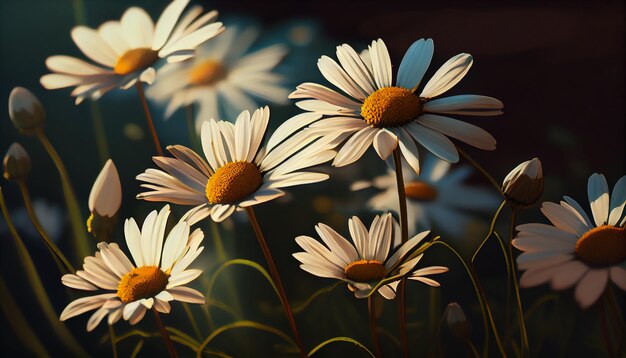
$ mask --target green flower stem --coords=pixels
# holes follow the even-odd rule
[[[515,269],[515,262],[513,256],[512,241],[515,235],[516,213],[516,209],[512,207],[510,230],[510,237],[508,245],[508,253],[513,285],[516,299],[517,308],[522,350],[522,357],[526,357],[529,353],[529,345],[526,327],[525,325],[523,309]]]
[[[288,320],[301,356],[306,358],[306,352],[299,334],[290,305],[288,300],[277,268],[271,253],[258,223],[256,216],[252,207],[245,207],[246,211],[248,215],[263,254],[267,262],[273,282],[274,282],[279,294],[279,297]]]
[[[109,333],[112,349],[113,358],[118,358],[118,355],[116,341],[116,335],[113,328],[113,325],[109,324],[108,325]]]
[[[506,205],[506,201],[502,201],[501,205],[499,207],[496,211],[493,217],[487,234],[481,243],[478,247],[473,254],[471,258],[471,263],[473,264],[475,262],[476,258],[481,250],[488,240],[493,234],[495,230],[495,226],[498,219],[503,209]],[[505,255],[505,259],[509,260],[508,259],[506,254]],[[509,269],[507,264],[507,273]],[[505,251],[502,253],[507,253]]]
[[[160,331],[163,339],[167,347],[170,358],[176,358],[177,356],[173,343],[162,321],[158,312],[154,306],[152,310],[154,314],[155,320]]]
[[[491,326],[500,354],[503,358],[507,356],[499,334],[484,292],[480,284],[479,279],[473,267],[468,265],[460,254],[450,245],[442,241],[435,241],[434,244],[439,244],[448,248],[459,260],[468,274],[474,288],[480,305],[483,318],[483,322],[485,331],[485,335],[488,335],[488,327]],[[488,354],[487,348],[483,346],[483,355]]]
[[[394,163],[395,167],[400,213],[401,237],[402,244],[408,241],[408,233],[407,206],[405,189],[402,171],[402,166],[400,148],[396,147],[393,152]],[[398,311],[400,335],[403,351],[403,357],[408,357],[409,355],[408,341],[406,325],[406,306],[405,297],[406,291],[405,289],[406,279],[403,278],[400,282],[398,288],[398,293],[399,298],[398,303]]]
[[[61,341],[77,356],[87,356],[87,354],[73,336],[64,324],[60,321],[44,286],[37,272],[34,262],[21,238],[18,233],[9,215],[5,200],[0,186],[0,207],[8,226],[9,231],[14,239],[19,257],[25,272],[27,280],[32,289],[36,299],[40,306],[46,318]]]
[[[155,147],[156,152],[158,156],[164,156],[162,148],[159,141],[158,137],[149,109],[148,104],[146,100],[142,82],[139,79],[136,84],[137,91],[141,101],[144,112],[150,131]]]
[[[0,278],[0,309],[5,315],[15,334],[24,347],[39,357],[50,357],[50,356],[41,342],[32,329],[13,298],[10,294],[8,288],[1,276]]]
[[[52,159],[58,171],[60,176],[73,234],[75,248],[80,257],[88,256],[92,250],[89,246],[85,232],[85,222],[82,217],[79,206],[69,175],[58,153],[52,145],[43,131],[39,131],[35,134]]]
[[[377,296],[373,295],[368,297],[368,303],[369,323],[371,336],[373,345],[374,345],[375,355],[378,358],[382,357],[382,351],[378,335],[377,328],[377,322],[374,303],[375,297]]]
[[[32,223],[55,259],[61,263],[60,269],[62,273],[74,273],[75,271],[71,264],[59,248],[54,244],[45,231],[35,213],[29,191],[24,181],[18,181],[17,183],[21,192],[26,209]]]
[[[472,342],[468,339],[466,339],[465,342],[472,354],[474,358],[479,358],[480,356],[476,348]]]
[[[503,197],[504,195],[501,185],[497,181],[478,163],[466,152],[457,146],[456,148],[460,155],[479,171],[492,185]]]

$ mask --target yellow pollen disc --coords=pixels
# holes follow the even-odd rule
[[[214,83],[220,80],[225,76],[225,72],[223,66],[219,62],[212,60],[208,60],[193,67],[189,75],[189,83],[192,85],[209,85]]]
[[[418,181],[414,181],[412,182],[408,182],[405,186],[405,193],[408,198],[418,201],[433,201],[438,197],[438,193],[437,189],[430,185],[426,183]]]
[[[114,72],[119,75],[126,75],[136,71],[147,68],[154,64],[158,59],[158,51],[155,51],[149,48],[135,48],[128,51],[118,58],[114,67]]]
[[[90,234],[92,231],[92,224],[94,217],[93,213],[91,213],[91,214],[88,218],[86,222],[87,229]]]
[[[165,289],[168,283],[169,275],[164,272],[157,266],[141,266],[143,267],[136,268],[122,277],[118,286],[117,296],[122,300],[120,301],[127,303],[139,300],[140,299],[153,297]]]
[[[586,263],[592,266],[602,266],[602,267],[614,265],[626,260],[626,229],[607,225],[603,225],[595,228],[585,233],[576,243],[576,252],[579,258]]]
[[[261,173],[256,165],[245,161],[230,162],[218,169],[208,180],[206,188],[206,195],[210,204],[228,204],[236,202],[246,197],[256,191],[262,185],[262,177]]]
[[[397,127],[405,124],[416,118],[422,114],[422,102],[420,98],[409,90],[401,87],[384,87],[374,92],[366,98],[361,108],[361,113],[366,123],[375,127]]]
[[[351,263],[345,267],[345,273],[348,278],[353,281],[362,283],[369,282],[381,279],[385,276],[386,272],[385,266],[380,262],[376,260],[360,260]]]

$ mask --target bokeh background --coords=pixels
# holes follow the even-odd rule
[[[504,116],[467,119],[492,133],[498,141],[497,151],[487,152],[462,146],[499,181],[520,162],[537,156],[542,160],[546,186],[542,200],[557,201],[565,194],[585,203],[587,179],[593,172],[605,173],[610,187],[624,174],[624,4],[620,1],[575,1],[523,3],[500,1],[407,2],[403,1],[215,1],[192,1],[219,12],[225,25],[255,23],[264,30],[255,47],[284,42],[291,51],[277,70],[285,76],[288,89],[306,81],[325,83],[317,69],[315,60],[324,53],[334,58],[334,47],[345,42],[360,50],[375,38],[384,39],[396,67],[412,41],[422,37],[435,39],[435,54],[427,78],[447,59],[461,52],[472,53],[475,63],[466,77],[449,94],[473,93],[493,96],[505,102]],[[134,177],[151,165],[153,148],[135,90],[110,92],[95,104],[88,101],[76,107],[67,90],[47,91],[38,82],[46,72],[45,58],[55,54],[81,55],[68,34],[79,21],[93,28],[107,20],[118,19],[128,6],[143,6],[155,19],[167,2],[163,0],[106,1],[90,0],[0,0],[0,150],[3,154],[14,140],[26,146],[34,166],[28,183],[47,228],[64,250],[71,252],[67,221],[59,177],[49,157],[35,139],[19,135],[8,118],[7,100],[12,87],[25,86],[38,96],[47,110],[46,132],[69,169],[84,217],[88,217],[87,199],[90,188],[106,157],[113,158],[121,175],[124,197],[120,218],[134,217],[139,221],[161,205],[135,201],[140,186]],[[385,173],[385,166],[370,149],[363,161],[345,168],[331,170],[331,181],[290,190],[289,197],[258,207],[257,214],[284,279],[290,299],[296,306],[315,292],[334,283],[302,272],[290,254],[299,250],[293,239],[297,235],[314,235],[314,224],[323,221],[347,236],[347,218],[358,214],[368,224],[373,216],[364,206],[372,192],[349,192],[350,182]],[[452,300],[461,303],[472,322],[474,342],[482,343],[482,327],[478,307],[469,280],[453,257],[437,247],[423,263],[450,266],[451,272],[440,277],[442,288],[435,290],[411,284],[408,292],[411,351],[415,354],[464,353],[466,348],[444,329],[436,334],[443,307]],[[539,299],[548,302],[534,310],[528,321],[532,355],[542,356],[603,355],[596,310],[580,311],[570,291],[554,295],[544,286],[523,291],[523,303],[528,310]],[[342,284],[318,298],[295,316],[308,348],[332,336],[348,335],[370,347],[366,300],[355,300]],[[267,323],[289,332],[278,301],[259,273],[236,267],[218,281],[214,298],[238,307],[243,318]],[[2,219],[0,223],[1,276],[30,324],[52,356],[68,356],[64,347],[52,339],[17,261],[14,244]],[[63,289],[53,263],[28,221],[16,185],[0,181],[14,220],[33,257],[58,313],[76,294]],[[271,356],[284,354],[284,342],[273,336],[244,330],[223,334],[211,346],[235,356]],[[501,289],[505,271],[496,247],[489,244],[477,263],[500,326],[504,332],[506,293]],[[265,264],[244,215],[218,227],[229,258],[248,258]],[[190,144],[182,111],[164,122],[162,106],[151,106],[162,144]],[[111,354],[105,323],[89,334],[84,331],[87,315],[66,322],[88,351],[103,357]],[[381,303],[382,341],[389,355],[399,354],[395,303]],[[31,354],[3,314],[0,318],[2,355],[11,356]],[[454,241],[465,253],[476,247],[485,231],[490,215],[478,215],[464,238]],[[210,275],[219,264],[211,238],[216,228],[204,223],[207,251],[199,265]],[[272,107],[271,128],[300,111],[292,104]],[[105,125],[108,151],[99,150],[94,139],[93,116],[98,116]],[[179,304],[164,322],[193,334]],[[139,356],[163,351],[159,338],[147,338]],[[340,345],[328,348],[320,355],[363,354],[354,348]],[[135,336],[118,344],[121,357],[131,354],[140,338]],[[519,222],[544,221],[536,208],[521,213]],[[235,319],[215,308],[214,323],[219,326]],[[138,328],[154,332],[152,317],[147,316]],[[468,183],[487,187],[485,180],[475,173]],[[119,335],[131,329],[125,321],[115,325]],[[183,357],[192,353],[182,346],[177,349]],[[210,328],[201,323],[204,338]],[[124,240],[119,224],[116,238]],[[193,310],[202,322],[201,310]],[[75,266],[83,259],[73,256]],[[506,232],[505,219],[500,230]]]

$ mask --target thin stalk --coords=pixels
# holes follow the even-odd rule
[[[468,339],[466,339],[465,342],[472,354],[475,358],[479,358],[480,356],[476,348],[472,342]]]
[[[61,159],[58,153],[52,145],[43,131],[39,131],[35,134],[52,159],[60,176],[71,225],[75,247],[79,256],[84,257],[89,255],[91,251],[85,234],[85,222],[82,217],[77,199],[66,168]]]
[[[499,334],[492,315],[490,307],[486,299],[486,296],[480,284],[479,279],[473,267],[469,266],[458,252],[450,245],[442,241],[437,241],[433,244],[439,244],[446,247],[459,259],[469,276],[476,293],[481,309],[485,331],[485,335],[488,335],[488,327],[491,326],[500,354],[503,358],[507,356]],[[485,352],[487,348],[483,347],[483,351]]]
[[[459,147],[457,146],[458,151],[464,158],[466,160],[480,172],[491,184],[503,197],[504,195],[501,185],[477,162],[467,153]]]
[[[498,219],[501,212],[506,205],[506,201],[504,200],[496,211],[493,217],[487,234],[481,243],[478,247],[473,254],[471,258],[471,263],[474,263],[479,253],[488,240],[493,234],[497,220]],[[506,254],[505,257],[506,259]],[[508,267],[507,270],[508,272]]]
[[[6,220],[9,231],[15,242],[18,255],[23,267],[28,282],[33,291],[33,293],[45,316],[56,334],[59,338],[72,352],[75,356],[86,356],[87,354],[73,336],[63,322],[59,321],[58,315],[53,306],[51,301],[38,273],[34,262],[27,248],[18,233],[10,217],[2,191],[0,186],[0,208]]]
[[[17,183],[21,192],[26,209],[32,223],[42,238],[45,244],[49,249],[55,258],[59,260],[62,266],[60,268],[63,273],[74,273],[75,271],[72,265],[58,247],[54,244],[45,231],[35,213],[32,203],[28,188],[24,181],[18,181]]]
[[[117,346],[116,341],[116,335],[114,331],[113,326],[112,324],[108,324],[109,333],[112,349],[112,353],[114,358],[118,358]]]
[[[91,114],[94,131],[96,142],[96,144],[101,162],[103,164],[110,158],[110,154],[106,136],[105,126],[104,125],[101,112],[97,102],[91,102]]]
[[[402,171],[402,166],[400,148],[396,147],[393,152],[394,163],[396,175],[397,188],[400,211],[401,239],[402,245],[408,240],[408,235],[407,206],[405,189]],[[406,279],[402,278],[398,287],[398,294],[399,298],[398,303],[398,310],[400,337],[402,344],[403,357],[409,357],[409,352],[406,324],[406,302],[405,298],[406,292],[405,287]]]
[[[376,296],[373,295],[368,297],[368,305],[369,319],[370,331],[376,355],[378,358],[382,357],[382,350],[379,339],[377,329],[377,323],[375,311],[374,301]]]
[[[173,343],[162,321],[158,312],[154,306],[152,310],[154,314],[155,320],[158,326],[161,333],[163,339],[168,349],[168,351],[170,358],[176,358],[177,356]]]
[[[216,253],[220,262],[226,262],[228,258],[219,229],[218,224],[211,220],[211,231]],[[226,277],[226,282],[225,286],[226,292],[232,302],[232,304],[239,315],[243,314],[239,298],[236,290],[233,284],[233,280],[230,279],[229,273],[225,273]]]
[[[600,321],[601,331],[604,341],[608,356],[612,358],[616,357],[615,352],[612,345],[610,333],[608,327],[606,316],[606,311],[605,306],[603,301],[598,302],[598,312]]]
[[[182,303],[182,304],[186,314],[191,324],[195,334],[198,339],[202,338],[199,328],[191,310],[188,303]]]
[[[512,279],[516,300],[520,333],[521,337],[522,353],[522,357],[528,356],[529,352],[529,345],[527,333],[525,324],[522,304],[520,295],[519,288],[515,271],[515,263],[513,259],[512,240],[514,239],[515,231],[516,213],[516,209],[512,207],[510,230],[510,237],[508,245],[508,249],[509,260],[511,267],[511,271]]]
[[[154,125],[149,109],[148,104],[146,100],[142,82],[139,79],[136,83],[137,92],[138,92],[150,131],[155,147],[156,152],[158,156],[164,156]]]
[[[245,208],[263,254],[270,270],[270,274],[275,284],[279,294],[280,300],[288,320],[301,356],[306,358],[307,354],[302,343],[298,329],[288,300],[276,265],[259,225],[256,216],[252,207],[247,207]]]

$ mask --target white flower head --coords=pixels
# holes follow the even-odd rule
[[[76,105],[86,98],[97,100],[105,93],[117,87],[126,89],[140,81],[150,84],[156,79],[154,66],[158,60],[165,59],[169,62],[177,62],[193,57],[196,47],[220,33],[224,30],[221,22],[214,22],[218,12],[212,11],[203,15],[201,6],[194,6],[180,17],[190,0],[174,0],[165,8],[155,25],[144,9],[132,7],[125,11],[120,21],[107,21],[96,30],[83,26],[76,26],[71,33],[72,38],[83,54],[98,64],[89,63],[77,58],[62,55],[49,57],[46,61],[47,68],[54,73],[45,75],[40,80],[41,84],[48,89],[75,87],[71,95],[76,97]]]
[[[192,60],[166,65],[156,73],[160,80],[148,89],[147,96],[159,102],[167,102],[165,116],[169,118],[178,108],[197,104],[196,126],[199,132],[203,122],[210,118],[221,120],[233,119],[243,110],[252,111],[257,108],[256,99],[269,103],[286,103],[288,91],[283,85],[284,78],[272,71],[287,54],[287,49],[284,45],[278,44],[250,51],[260,33],[259,29],[253,26],[242,28],[235,26],[229,26],[222,35],[198,48],[196,56]]]
[[[316,83],[302,83],[289,97],[293,99],[306,99],[295,104],[306,111],[324,115],[323,119],[311,125],[316,131],[334,138],[338,144],[345,141],[332,164],[336,166],[344,166],[357,161],[372,144],[381,159],[385,159],[398,147],[413,170],[419,174],[420,165],[416,142],[445,161],[458,162],[459,156],[455,146],[447,137],[452,137],[487,151],[495,149],[496,141],[491,135],[477,126],[442,115],[452,114],[490,116],[502,114],[503,105],[498,99],[476,95],[460,95],[435,99],[456,85],[468,72],[473,62],[472,55],[461,53],[448,60],[433,76],[419,93],[417,90],[432,59],[434,48],[433,41],[421,39],[411,45],[400,64],[395,85],[392,80],[392,63],[385,43],[380,39],[372,42],[368,49],[360,54],[347,44],[336,47],[339,63],[327,56],[322,56],[318,61],[318,66],[323,76],[346,95]]]
[[[311,274],[321,277],[338,279],[347,283],[350,290],[354,292],[357,298],[367,297],[376,282],[389,277],[397,270],[399,274],[408,274],[407,279],[419,281],[434,287],[440,286],[438,282],[424,276],[446,272],[448,268],[440,266],[427,267],[415,270],[415,267],[423,256],[423,253],[403,262],[408,254],[428,235],[429,231],[421,232],[400,246],[399,241],[399,226],[390,214],[385,214],[381,216],[376,216],[368,230],[358,217],[354,216],[349,221],[349,229],[353,244],[327,225],[320,223],[314,228],[326,246],[310,236],[300,236],[296,238],[296,243],[306,252],[299,252],[292,255],[301,263],[300,267]],[[379,287],[378,292],[387,299],[395,299],[395,291],[399,281],[395,281]]]
[[[193,224],[209,216],[216,222],[223,221],[235,211],[266,202],[284,195],[282,188],[319,182],[329,178],[329,174],[305,171],[305,169],[327,162],[335,156],[331,143],[304,130],[294,133],[300,128],[319,116],[309,114],[299,115],[288,120],[279,127],[269,139],[266,146],[262,146],[270,115],[268,106],[256,110],[252,115],[247,111],[242,111],[234,123],[210,119],[202,124],[201,138],[205,160],[190,149],[181,145],[169,146],[168,151],[176,158],[164,157],[153,157],[154,162],[162,169],[148,169],[136,178],[144,182],[141,186],[151,190],[139,194],[136,198],[151,201],[163,201],[183,205],[195,205],[183,218]]]
[[[116,167],[111,159],[108,159],[95,181],[90,194],[88,203],[91,213],[96,212],[102,216],[113,217],[118,211],[121,205],[122,195],[120,179]]]
[[[626,292],[626,218],[623,214],[626,203],[626,175],[616,183],[610,197],[607,181],[603,175],[596,173],[590,176],[588,183],[588,195],[593,221],[587,215],[578,202],[567,196],[558,204],[546,201],[542,205],[541,210],[553,225],[533,223],[516,226],[519,233],[512,243],[515,247],[523,252],[517,259],[519,269],[525,271],[520,280],[520,287],[530,287],[550,282],[553,289],[560,290],[575,286],[575,299],[582,308],[587,308],[597,301],[610,281]]]
[[[203,271],[187,267],[196,259],[203,249],[200,245],[205,235],[199,228],[190,233],[190,225],[182,220],[172,228],[166,239],[165,229],[170,210],[167,205],[159,211],[154,211],[149,214],[140,230],[134,219],[127,219],[124,227],[126,242],[133,261],[114,243],[109,244],[102,242],[98,244],[99,251],[93,256],[86,257],[82,269],[73,274],[67,274],[62,277],[62,282],[65,286],[86,291],[104,291],[107,292],[81,298],[70,303],[59,316],[62,321],[92,310],[97,309],[87,322],[87,330],[91,331],[108,315],[108,324],[113,324],[121,318],[134,325],[142,319],[148,309],[154,309],[162,313],[170,313],[170,302],[175,300],[188,303],[205,304],[205,297],[195,289],[184,286],[199,276]]]

